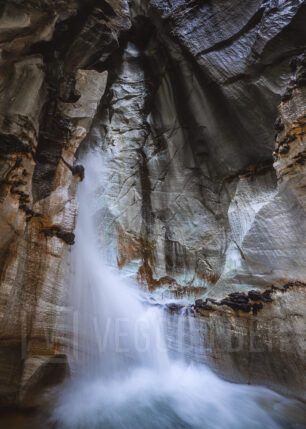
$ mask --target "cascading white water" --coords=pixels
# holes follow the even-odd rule
[[[59,429],[220,429],[291,428],[284,414],[287,406],[299,406],[264,388],[230,384],[220,379],[205,366],[187,365],[183,359],[170,358],[166,349],[162,326],[164,310],[159,306],[146,305],[136,287],[120,278],[119,274],[111,271],[103,261],[103,251],[97,228],[95,215],[102,208],[104,177],[101,156],[98,152],[89,152],[83,161],[86,168],[86,179],[80,184],[78,197],[80,208],[76,232],[76,243],[73,251],[72,302],[75,334],[73,352],[70,357],[72,368],[72,378],[62,390],[53,417]]]
[[[145,361],[148,366],[164,365],[167,355],[162,343],[158,323],[158,314],[157,309],[144,307],[138,298],[136,288],[126,284],[104,264],[102,255],[101,242],[96,226],[95,217],[103,203],[103,186],[104,176],[103,163],[99,152],[88,154],[85,162],[86,168],[86,179],[80,186],[78,196],[80,207],[76,231],[76,243],[73,250],[72,264],[71,299],[74,317],[73,323],[74,341],[72,359],[72,367],[77,373],[87,377],[91,376],[95,377],[100,376],[111,378],[115,375],[121,376],[126,372],[127,368],[138,367]],[[154,350],[159,349],[159,353],[151,353],[151,348],[146,345],[145,341],[150,341]]]

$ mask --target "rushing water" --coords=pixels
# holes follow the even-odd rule
[[[170,357],[165,342],[163,330],[164,315],[163,306],[149,305],[140,291],[132,283],[122,280],[118,273],[112,272],[103,261],[103,244],[99,237],[96,218],[103,203],[104,176],[100,157],[97,152],[88,154],[83,162],[86,167],[86,177],[79,187],[79,201],[80,209],[76,232],[77,239],[73,252],[73,267],[71,303],[74,315],[74,342],[70,357],[73,376],[61,392],[53,418],[60,429],[227,429],[299,428],[304,426],[291,425],[286,417],[289,407],[291,414],[298,405],[264,388],[231,384],[220,379],[205,366],[187,364],[183,357]]]

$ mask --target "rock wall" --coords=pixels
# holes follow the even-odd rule
[[[11,2],[1,5],[0,36],[1,57],[0,70],[0,233],[1,237],[0,252],[0,405],[9,406],[21,401],[28,406],[35,404],[35,395],[41,386],[45,387],[63,378],[67,369],[64,351],[70,336],[65,324],[67,285],[66,277],[69,249],[73,244],[76,209],[75,195],[78,181],[84,177],[83,166],[74,165],[75,154],[80,144],[87,135],[106,86],[107,72],[93,64],[105,59],[118,43],[117,39],[120,32],[129,28],[130,24],[126,4],[120,1],[113,3],[114,9],[102,3],[101,8],[90,2],[70,1],[68,7],[65,1]]]
[[[204,323],[206,338],[218,332],[220,344],[227,344],[229,331],[237,338],[249,335],[253,324],[266,347],[275,338],[289,335],[297,340],[283,349],[279,360],[279,347],[261,354],[262,367],[252,355],[247,342],[243,353],[230,354],[216,351],[210,354],[217,369],[233,379],[248,376],[248,381],[265,383],[300,398],[305,346],[302,308],[305,278],[305,74],[306,6],[303,0],[249,0],[243,1],[157,0],[49,1],[11,0],[0,6],[0,237],[0,402],[9,406],[19,401],[28,405],[35,404],[35,393],[52,380],[59,381],[67,371],[65,347],[69,341],[69,333],[65,320],[69,246],[73,245],[76,209],[75,191],[84,169],[73,160],[82,140],[101,146],[105,161],[104,209],[100,211],[98,221],[109,261],[137,279],[144,287],[173,296],[202,297],[193,309]],[[278,299],[263,299],[273,285]],[[284,320],[279,328],[273,331],[271,321],[277,318]],[[284,365],[289,375],[281,381],[277,380]]]
[[[292,63],[303,56],[305,5],[301,2],[247,2],[240,8],[233,2],[222,1],[217,4],[179,1],[170,3],[153,2],[132,2],[133,27],[110,66],[112,72],[106,98],[93,128],[93,137],[105,153],[109,184],[105,190],[107,209],[101,216],[110,249],[110,260],[131,272],[138,272],[138,277],[151,287],[170,283],[175,293],[188,285],[195,293],[198,287],[206,288],[209,293],[220,295],[253,285],[265,287],[272,282],[305,281],[304,262],[305,211],[292,187],[282,185],[277,163],[273,167],[274,129],[278,106],[283,98],[281,109],[293,112],[289,94],[294,78],[298,87],[303,86],[305,77],[296,78]],[[299,110],[295,115],[304,116],[304,99],[300,93]],[[283,158],[287,145],[283,146],[279,154]],[[276,128],[282,127],[278,119]]]
[[[177,297],[188,295],[203,299],[194,308],[195,315],[203,319],[200,343],[210,364],[225,377],[235,380],[265,384],[286,394],[302,397],[304,393],[305,331],[303,308],[305,301],[305,222],[304,189],[305,53],[305,30],[303,24],[306,14],[305,2],[268,2],[255,1],[187,2],[182,0],[173,2],[132,2],[132,29],[111,63],[108,91],[92,129],[92,138],[104,153],[106,178],[105,205],[99,219],[110,262],[156,293]],[[231,342],[241,344],[242,348],[232,351]],[[253,347],[252,336],[256,337],[257,345]],[[272,289],[272,298],[266,298]]]

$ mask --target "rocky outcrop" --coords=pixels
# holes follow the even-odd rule
[[[166,333],[170,339],[168,345],[172,353],[183,354],[188,361],[194,361],[207,364],[216,372],[226,379],[236,382],[263,385],[289,396],[305,400],[305,371],[303,370],[305,362],[305,342],[304,303],[305,284],[287,284],[286,291],[279,288],[272,288],[261,294],[255,292],[247,294],[239,293],[226,297],[219,301],[209,300],[197,300],[195,305],[188,309],[187,314],[182,315],[182,311],[172,310],[172,314],[167,316]]]

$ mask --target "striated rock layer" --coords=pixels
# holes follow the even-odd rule
[[[92,2],[69,2],[69,7],[62,1],[50,2],[46,0],[34,4],[30,1],[7,2],[1,9],[0,34],[1,59],[0,66],[0,212],[0,261],[1,288],[0,294],[0,403],[8,406],[20,401],[29,406],[35,404],[35,395],[40,388],[59,381],[66,375],[67,367],[64,351],[71,336],[65,323],[67,284],[67,268],[69,248],[74,242],[74,231],[76,211],[75,195],[78,181],[84,177],[84,168],[74,164],[75,154],[80,144],[87,135],[106,86],[107,72],[92,66],[101,56],[105,58],[116,46],[119,33],[130,26],[126,3],[118,1],[111,10],[100,8]]]
[[[52,381],[59,382],[67,372],[65,349],[71,336],[65,321],[69,246],[73,245],[76,210],[75,195],[77,184],[85,175],[82,166],[74,163],[75,153],[83,140],[99,146],[104,153],[106,181],[103,210],[98,214],[108,261],[136,278],[153,292],[160,287],[167,295],[203,297],[193,309],[202,326],[200,334],[210,362],[227,377],[235,380],[266,384],[291,395],[302,397],[305,356],[305,325],[303,316],[306,276],[305,153],[306,93],[305,30],[306,8],[303,0],[278,1],[249,0],[243,1],[157,0],[49,1],[11,0],[0,6],[0,322],[0,402],[7,406],[21,401],[24,405],[35,405],[35,394]],[[253,334],[259,339],[262,352],[253,351],[249,339]],[[241,339],[246,339],[239,351],[226,346]],[[270,290],[274,290],[272,299],[264,299]]]

